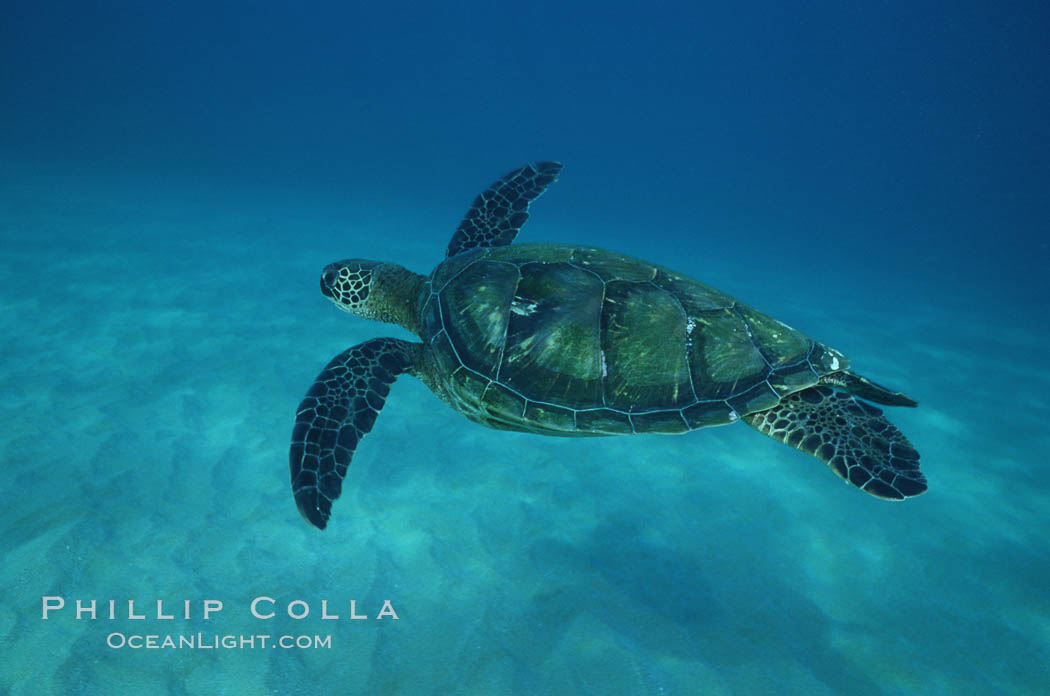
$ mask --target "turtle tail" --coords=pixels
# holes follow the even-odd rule
[[[884,405],[916,407],[919,403],[902,393],[889,389],[851,371],[847,370],[826,375],[817,383],[834,387],[872,402]]]

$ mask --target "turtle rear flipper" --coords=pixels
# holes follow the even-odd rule
[[[743,416],[747,423],[772,438],[813,455],[828,464],[834,472],[847,481],[880,498],[900,500],[923,493],[927,488],[926,480],[919,470],[919,454],[900,431],[882,415],[882,411],[852,396],[818,385],[786,396],[775,407]]]
[[[390,338],[375,338],[348,349],[334,358],[318,376],[298,408],[290,452],[291,483],[297,505],[305,520],[323,530],[330,515],[332,502],[341,494],[341,484],[358,443],[372,428],[392,384],[400,373],[412,370],[422,344]]]

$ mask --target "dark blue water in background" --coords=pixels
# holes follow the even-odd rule
[[[637,229],[659,228],[646,236],[674,250],[679,236],[780,257],[793,264],[863,255],[881,278],[920,277],[931,294],[999,300],[1028,298],[1048,258],[1039,223],[1047,221],[1047,71],[1042,40],[1049,12],[1041,3],[816,3],[803,8],[774,3],[692,8],[681,3],[619,4],[348,3],[304,9],[293,3],[186,3],[150,8],[114,3],[79,3],[72,7],[17,2],[4,5],[2,142],[7,166],[155,179],[163,187],[183,180],[215,187],[299,188],[338,197],[352,191],[430,206],[450,205],[463,196],[460,184],[535,158],[560,158],[576,171],[561,199],[546,204],[576,224],[632,242]]]
[[[118,674],[141,673],[132,690],[190,693],[327,693],[420,693],[426,684],[443,693],[1040,693],[1050,659],[1046,482],[1050,266],[1050,64],[1045,57],[1050,11],[1044,3],[646,3],[73,3],[16,2],[0,7],[0,233],[3,243],[4,438],[6,571],[0,693],[111,693]],[[923,453],[931,493],[899,506],[876,505],[800,455],[738,427],[685,437],[566,442],[484,431],[446,409],[417,383],[403,380],[354,463],[353,490],[385,491],[397,503],[339,501],[342,525],[317,534],[298,519],[286,487],[286,442],[297,400],[328,357],[367,337],[401,333],[338,314],[316,293],[319,268],[343,256],[385,257],[426,273],[437,262],[471,198],[506,170],[543,158],[567,165],[518,239],[599,245],[673,267],[725,290],[848,353],[859,370],[917,396],[920,409],[891,415]],[[136,653],[105,648],[109,626],[39,618],[41,596],[201,600],[218,595],[240,609],[260,592],[307,600],[392,597],[407,609],[394,630],[377,621],[325,652]],[[206,624],[150,630],[261,632],[258,622],[239,619],[221,630]],[[368,580],[354,579],[366,546]]]

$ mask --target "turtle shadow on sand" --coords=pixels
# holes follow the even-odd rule
[[[762,545],[776,546],[775,533],[765,532],[769,539],[726,551],[722,563],[712,564],[700,554],[664,546],[645,537],[646,520],[643,512],[612,515],[575,544],[549,537],[535,540],[528,549],[530,563],[566,580],[552,585],[558,588],[537,597],[521,609],[520,621],[528,623],[543,622],[542,628],[532,630],[527,642],[530,659],[541,659],[556,650],[565,632],[583,614],[599,618],[608,636],[642,664],[635,671],[657,684],[661,681],[660,663],[683,664],[702,662],[714,673],[768,669],[768,673],[749,678],[754,683],[765,681],[770,689],[782,688],[783,663],[791,662],[836,693],[881,694],[883,689],[850,654],[835,646],[833,632],[857,628],[840,625],[788,578],[759,563],[747,563]],[[672,685],[675,675],[662,675]]]
[[[298,408],[289,454],[293,494],[303,518],[324,529],[357,446],[374,425],[394,380],[401,374],[412,374],[461,415],[492,428],[568,437],[650,433],[680,433],[741,420],[770,437],[819,458],[843,479],[877,497],[899,501],[926,491],[917,451],[872,403],[913,407],[917,403],[852,371],[845,355],[710,287],[663,267],[602,249],[558,244],[512,244],[533,202],[555,180],[562,167],[554,161],[523,166],[500,178],[476,198],[449,243],[445,259],[426,277],[392,263],[353,259],[332,263],[321,272],[320,289],[339,308],[357,316],[399,324],[422,342],[374,337],[339,354],[321,372]]]

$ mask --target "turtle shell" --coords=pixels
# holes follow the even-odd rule
[[[437,393],[468,417],[492,427],[560,435],[594,435],[645,432],[674,433],[733,422],[744,415],[773,407],[783,396],[814,385],[821,376],[848,367],[843,355],[714,289],[662,267],[597,248],[547,244],[524,244],[474,250],[445,259],[430,275],[430,289],[420,297],[420,319],[429,375]]]

